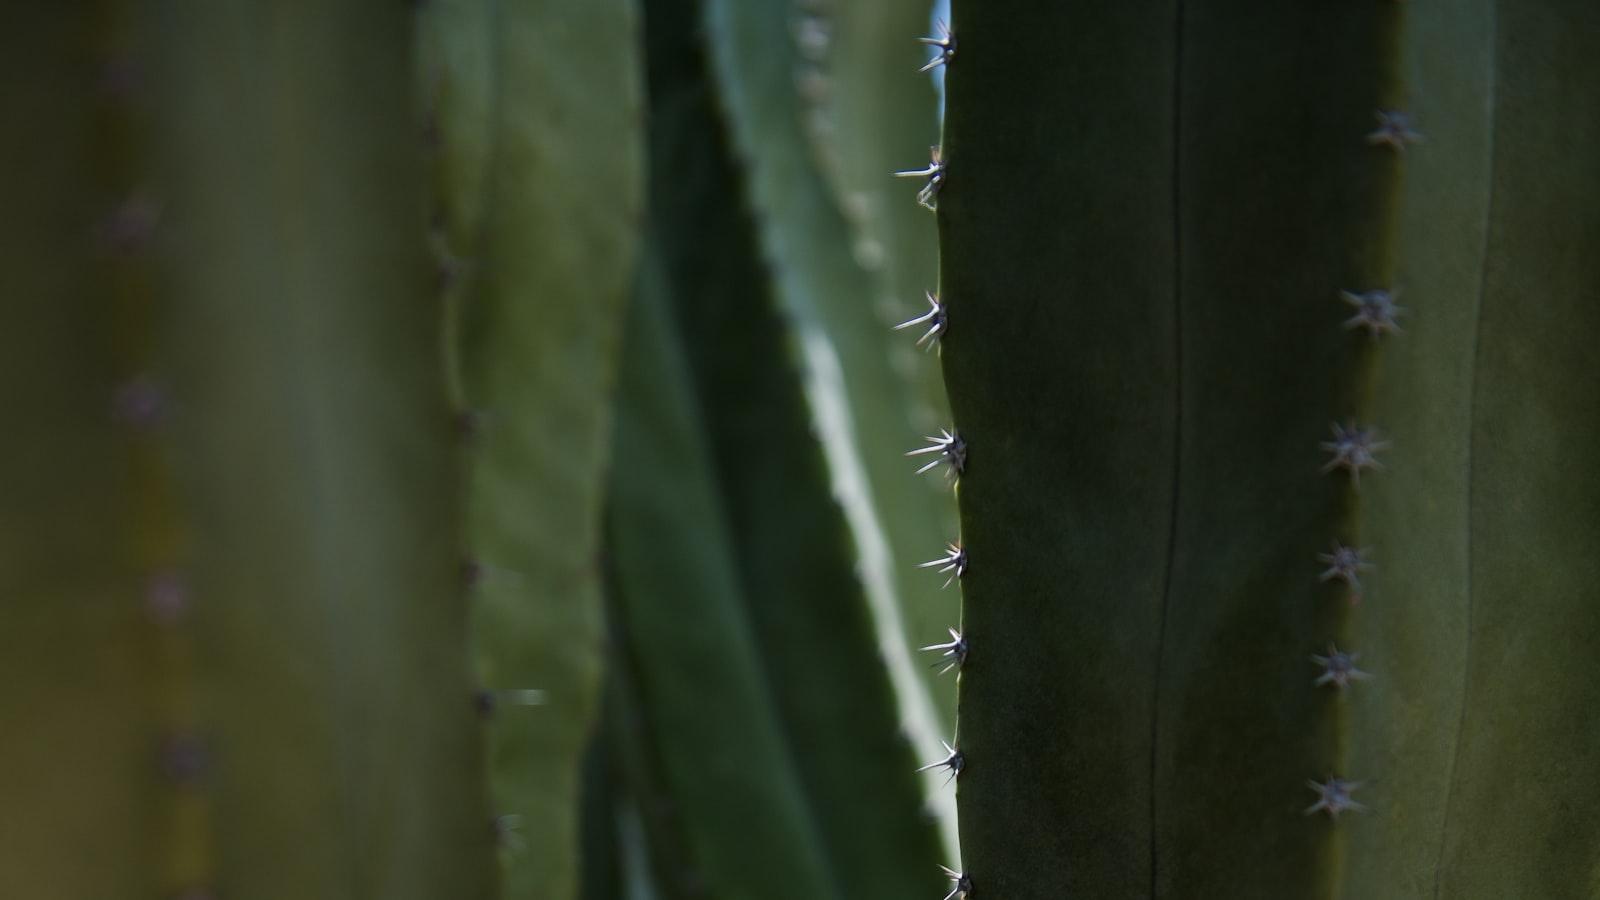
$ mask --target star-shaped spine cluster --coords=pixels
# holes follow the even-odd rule
[[[906,456],[937,454],[936,458],[920,467],[916,474],[926,473],[942,463],[948,465],[952,475],[958,476],[964,472],[966,461],[966,444],[958,433],[941,428],[940,434],[925,436],[928,445],[906,452]]]
[[[947,545],[945,554],[935,559],[918,564],[919,568],[937,568],[940,574],[951,574],[943,586],[947,587],[955,580],[963,577],[966,571],[968,559],[965,549],[959,544],[952,542]]]
[[[1320,581],[1342,580],[1356,593],[1361,592],[1360,573],[1372,569],[1373,565],[1364,558],[1370,548],[1358,548],[1344,545],[1335,541],[1330,553],[1318,554],[1317,559],[1328,567],[1319,576]]]
[[[1393,291],[1375,289],[1362,292],[1341,291],[1341,298],[1355,309],[1355,313],[1343,323],[1346,329],[1365,328],[1374,340],[1386,333],[1401,333],[1396,317],[1405,312],[1404,308],[1395,304]]]
[[[929,347],[938,342],[948,328],[948,315],[945,307],[940,301],[937,295],[931,292],[926,292],[926,296],[931,308],[925,313],[894,326],[894,330],[902,330],[927,324],[928,328],[916,343],[919,347],[924,346]]]
[[[941,865],[941,870],[952,883],[952,889],[942,900],[957,900],[957,898],[966,898],[970,896],[972,891],[972,881],[969,875]]]
[[[936,661],[933,665],[941,665],[938,674],[942,675],[954,669],[958,669],[964,664],[968,651],[968,644],[964,636],[954,628],[946,628],[952,640],[945,642],[932,644],[918,648],[922,652],[939,652],[940,660]]]
[[[948,64],[956,54],[956,43],[955,38],[945,21],[941,20],[937,24],[937,36],[917,38],[919,42],[925,45],[937,48],[940,52],[917,71],[925,73],[939,66]]]
[[[1389,442],[1381,440],[1373,429],[1366,427],[1357,427],[1352,421],[1342,425],[1336,423],[1332,424],[1333,440],[1321,444],[1322,448],[1333,453],[1333,457],[1321,468],[1324,473],[1340,468],[1349,470],[1353,485],[1359,488],[1360,474],[1365,469],[1381,469],[1382,465],[1376,457],[1376,453],[1389,447]]]
[[[920,773],[940,769],[948,770],[949,774],[946,783],[960,776],[965,764],[963,753],[946,742],[940,741],[946,752],[946,756],[936,761],[920,767],[916,771]]]
[[[1318,794],[1318,800],[1303,811],[1307,815],[1324,812],[1332,819],[1336,820],[1341,813],[1349,811],[1357,812],[1365,811],[1366,807],[1351,798],[1351,793],[1361,787],[1361,783],[1330,776],[1326,782],[1307,781],[1306,786]]]
[[[1342,690],[1348,686],[1352,681],[1365,680],[1371,677],[1370,673],[1357,669],[1354,664],[1359,658],[1359,654],[1339,651],[1335,645],[1330,642],[1327,656],[1311,655],[1311,661],[1324,669],[1313,684],[1318,687],[1331,684]]]
[[[1366,136],[1367,143],[1376,146],[1387,146],[1402,154],[1409,144],[1420,142],[1424,137],[1412,128],[1409,114],[1399,110],[1376,110],[1375,115],[1379,124],[1377,128]]]

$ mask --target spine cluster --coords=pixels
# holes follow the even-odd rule
[[[1379,455],[1392,445],[1373,427],[1351,419],[1330,424],[1331,438],[1319,446],[1330,455],[1322,467],[1323,474],[1346,472],[1353,491],[1359,492],[1362,472],[1384,470]],[[1353,313],[1342,323],[1345,330],[1362,331],[1375,346],[1384,336],[1402,334],[1398,319],[1407,310],[1394,302],[1398,292],[1389,287],[1357,291],[1341,290],[1338,297]],[[1323,582],[1342,581],[1352,607],[1360,603],[1363,590],[1360,574],[1374,568],[1370,558],[1373,549],[1335,538],[1328,553],[1317,554],[1316,560],[1325,567],[1318,577]],[[1370,679],[1373,675],[1356,667],[1361,653],[1339,649],[1335,641],[1328,641],[1326,654],[1312,654],[1309,659],[1319,670],[1313,682],[1314,688],[1331,687],[1343,694],[1353,683]],[[1325,780],[1308,779],[1305,786],[1316,794],[1316,801],[1304,809],[1306,816],[1322,812],[1335,821],[1342,812],[1359,812],[1366,809],[1350,795],[1364,783],[1329,774]],[[1412,128],[1409,114],[1396,110],[1377,110],[1378,127],[1364,137],[1370,146],[1400,154],[1423,137]]]
[[[955,428],[949,428],[925,437],[927,444],[907,452],[907,457],[932,456],[915,472],[922,475],[944,464],[952,486],[965,470],[968,453],[967,443]],[[895,326],[895,330],[925,328],[916,344],[931,349],[937,346],[950,327],[948,312],[937,293],[927,290],[928,311]],[[930,162],[926,167],[894,172],[895,177],[921,179],[923,184],[917,196],[918,203],[930,211],[936,211],[939,192],[946,179],[946,164],[939,146],[930,147]],[[919,650],[938,654],[935,663],[941,674],[955,670],[958,674],[970,651],[967,639],[956,627],[947,628],[950,640],[922,646]],[[937,51],[917,72],[925,73],[941,66],[949,67],[956,55],[957,40],[947,24],[941,21],[934,36],[918,38],[919,42]],[[961,541],[949,542],[943,555],[919,565],[949,576],[942,587],[963,579],[968,567],[968,554]],[[951,743],[945,742],[945,756],[922,767],[916,771],[946,770],[948,783],[958,779],[966,764],[965,754]],[[940,866],[953,885],[944,900],[970,897],[973,885],[969,873]]]
[[[110,27],[99,82],[103,125],[118,153],[102,185],[120,197],[101,218],[92,235],[108,281],[115,315],[128,326],[121,344],[124,380],[111,391],[109,416],[122,432],[136,488],[133,522],[141,537],[137,557],[144,583],[135,591],[154,630],[155,676],[160,699],[152,769],[161,782],[168,823],[160,880],[183,897],[209,897],[215,877],[208,830],[213,803],[208,781],[214,767],[211,738],[201,716],[195,666],[198,642],[193,615],[197,604],[186,518],[174,487],[178,473],[173,469],[172,432],[176,411],[168,359],[161,358],[156,337],[165,299],[158,287],[158,272],[165,264],[164,197],[143,186],[154,179],[145,105],[151,101],[148,49],[123,28]]]

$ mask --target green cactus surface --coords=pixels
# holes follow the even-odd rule
[[[421,74],[438,136],[440,279],[452,317],[452,345],[466,445],[466,552],[475,662],[489,714],[490,795],[501,830],[505,896],[575,896],[579,878],[578,804],[582,759],[598,716],[603,633],[599,555],[601,499],[610,440],[610,400],[642,204],[643,152],[642,91],[636,12],[629,1],[500,4],[481,0],[437,0],[426,12],[423,38],[433,55]]]
[[[1591,0],[1160,0],[1114,3],[953,0],[948,31],[925,0],[427,0],[409,3],[97,1],[11,4],[0,14],[0,165],[9,186],[0,261],[0,724],[0,898],[59,900],[1567,900],[1600,898],[1600,467],[1600,71],[1600,7]]]
[[[391,4],[221,3],[44,5],[7,11],[6,119],[28,139],[6,142],[16,190],[6,257],[5,410],[27,434],[7,444],[3,580],[7,742],[0,894],[43,898],[225,896],[236,898],[486,896],[492,872],[478,731],[463,654],[464,619],[454,597],[459,546],[455,456],[438,353],[439,312],[431,299],[412,77],[412,13]]]
[[[167,310],[159,332],[172,397],[170,462],[187,514],[202,747],[192,787],[212,796],[215,884],[197,886],[238,898],[475,896],[488,892],[491,841],[483,802],[481,749],[462,652],[464,620],[456,595],[459,538],[453,433],[438,359],[439,306],[430,295],[420,145],[412,93],[414,33],[411,11],[376,2],[344,5],[219,3],[165,7],[143,19],[154,159],[149,178],[164,205],[158,248]]]
[[[971,650],[960,683],[960,836],[974,897],[1586,897],[1597,888],[1600,835],[1587,811],[1598,785],[1580,761],[1597,744],[1591,709],[1600,685],[1584,657],[1600,636],[1593,553],[1600,482],[1592,473],[1600,376],[1584,347],[1600,322],[1592,255],[1600,193],[1591,151],[1600,79],[1586,74],[1582,47],[1600,35],[1600,15],[1575,1],[1457,5],[1197,3],[1053,6],[955,1],[940,207],[942,293],[951,311],[943,370],[968,460],[958,491],[969,564],[962,619]],[[1355,584],[1324,559],[1341,545],[1368,549]],[[1345,685],[1311,655],[1361,654]],[[1333,777],[1360,784],[1348,798],[1306,789]],[[1399,331],[1361,305],[1397,299]],[[1339,455],[1340,428],[1368,435]]]
[[[1567,0],[1534,3],[1481,3],[1474,9],[1412,11],[1407,44],[1420,67],[1414,90],[1420,111],[1437,83],[1439,97],[1409,172],[1397,283],[1409,292],[1416,346],[1383,372],[1377,408],[1395,419],[1395,475],[1406,462],[1420,482],[1385,481],[1383,530],[1419,549],[1391,562],[1399,586],[1360,631],[1376,652],[1394,659],[1397,689],[1385,723],[1362,721],[1373,737],[1354,744],[1352,765],[1371,771],[1379,829],[1352,834],[1352,853],[1385,842],[1399,848],[1402,830],[1380,827],[1383,820],[1443,809],[1442,821],[1413,852],[1368,875],[1351,862],[1351,895],[1386,882],[1421,887],[1399,895],[1484,898],[1511,896],[1585,897],[1600,893],[1600,827],[1589,813],[1600,792],[1593,756],[1600,743],[1600,685],[1587,650],[1600,640],[1600,563],[1594,553],[1600,485],[1592,460],[1600,443],[1600,374],[1591,347],[1600,324],[1600,266],[1590,251],[1600,239],[1600,171],[1591,148],[1600,137],[1600,77],[1592,72],[1592,49],[1600,38],[1600,8]],[[1414,707],[1444,705],[1453,715],[1446,781],[1435,783]],[[1432,477],[1454,479],[1455,513],[1446,528],[1424,518],[1446,486],[1424,487]],[[1461,434],[1450,455],[1422,450],[1442,432]],[[1461,62],[1442,52],[1445,40],[1460,49]],[[1431,309],[1439,309],[1437,332],[1424,324]],[[1428,792],[1407,796],[1410,782],[1428,785]],[[1429,400],[1407,381],[1434,386]],[[1399,441],[1414,432],[1415,451]]]
[[[0,745],[0,896],[111,897],[129,887],[152,895],[173,885],[174,821],[184,802],[162,780],[157,760],[162,724],[187,725],[181,696],[166,690],[171,647],[143,613],[144,579],[176,554],[169,482],[147,440],[130,426],[147,407],[137,378],[151,356],[148,316],[149,266],[115,250],[139,245],[144,236],[142,208],[130,199],[130,173],[140,161],[131,146],[134,130],[103,91],[100,63],[114,48],[109,22],[90,7],[11,5],[0,16],[4,47],[0,103],[8,122],[26,122],[0,149],[9,177],[5,237],[0,246],[5,326],[0,332],[0,409],[10,424],[0,469],[0,590],[7,624],[0,631],[0,712],[9,735]]]

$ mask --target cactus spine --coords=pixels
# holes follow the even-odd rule
[[[6,120],[31,133],[5,151],[18,176],[16,239],[6,241],[6,412],[29,432],[14,450],[3,515],[10,546],[0,576],[9,615],[0,667],[29,738],[8,748],[0,894],[41,897],[494,897],[496,837],[525,842],[508,860],[505,890],[575,893],[574,782],[594,712],[600,636],[595,550],[609,370],[637,205],[640,142],[615,124],[636,116],[637,76],[625,3],[517,6],[490,23],[485,5],[441,4],[425,11],[450,43],[425,77],[449,81],[449,100],[418,139],[416,12],[393,4],[107,3],[8,11]],[[481,299],[459,317],[465,399],[485,404],[466,504],[461,500],[455,397],[441,374],[441,292]],[[494,808],[488,806],[478,699],[506,687],[546,689],[548,715],[498,715],[490,731]],[[549,88],[535,100],[504,90],[487,110],[470,69],[490,37],[515,46],[492,74]],[[545,46],[565,25],[604,49],[581,60],[598,74],[554,99],[562,80],[516,68],[576,61],[584,45]],[[483,696],[469,678],[462,550],[481,555],[477,640]],[[568,147],[544,157],[529,149],[562,102],[598,117],[562,123]],[[442,159],[431,261],[423,157],[430,147]],[[555,184],[536,198],[584,259],[525,207],[528,183]],[[487,182],[463,185],[475,152],[493,143],[498,154]],[[606,169],[593,178],[572,178],[574,157]],[[506,483],[541,491],[543,504],[516,497]],[[495,186],[489,209],[462,194]],[[590,92],[604,87],[619,102],[592,106]],[[546,344],[583,358],[568,370]],[[555,476],[540,466],[554,457],[570,463]],[[516,597],[501,577],[529,579]]]
[[[1017,899],[1069,896],[1427,897],[1582,896],[1594,889],[1596,827],[1557,795],[1595,796],[1595,777],[1567,763],[1595,743],[1587,709],[1600,685],[1580,655],[1600,634],[1589,554],[1600,484],[1583,463],[1595,440],[1597,370],[1580,362],[1600,269],[1530,234],[1592,235],[1600,196],[1584,150],[1600,81],[1583,72],[1578,46],[1600,34],[1596,13],[1581,3],[1347,4],[1172,3],[1050,6],[955,2],[941,185],[941,297],[951,312],[941,360],[968,463],[958,489],[970,573],[964,580],[963,632],[971,647],[959,686],[961,847],[975,893]],[[1331,544],[1374,549],[1360,595],[1316,560]],[[1352,648],[1373,677],[1336,685],[1327,661]],[[1396,290],[1406,311],[1395,334],[1372,292]],[[1513,522],[1541,538],[1536,554],[1522,550],[1497,522]],[[1515,802],[1524,827],[1508,828],[1493,809]],[[1513,789],[1490,773],[1515,770]]]

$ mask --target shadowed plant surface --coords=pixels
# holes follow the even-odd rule
[[[1600,36],[1600,18],[1584,3],[1294,4],[1195,2],[1049,8],[955,1],[941,190],[941,293],[953,324],[942,340],[944,373],[969,460],[958,490],[970,572],[964,580],[963,633],[972,648],[960,685],[961,836],[976,897],[1428,897],[1591,896],[1600,873],[1596,828],[1575,797],[1595,797],[1590,716],[1600,683],[1582,657],[1600,633],[1591,554],[1600,484],[1584,461],[1596,447],[1600,370],[1585,361],[1600,267],[1565,248],[1594,238],[1600,180],[1585,148],[1600,79],[1584,72],[1580,36]],[[1358,561],[1334,564],[1341,546],[1366,550]]]

